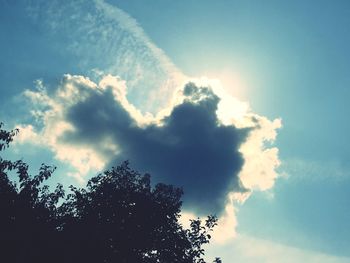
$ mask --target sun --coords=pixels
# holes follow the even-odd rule
[[[220,99],[218,106],[217,113],[218,118],[224,125],[228,125],[235,124],[236,127],[243,127],[247,126],[247,121],[246,117],[250,111],[250,107],[248,102],[242,101],[240,99],[233,95],[229,88],[227,88],[230,84],[233,85],[233,81],[229,82],[227,77],[224,82],[221,78],[212,78],[207,76],[203,76],[198,78],[191,78],[190,81],[195,83],[197,86],[201,86],[210,87],[213,91]]]

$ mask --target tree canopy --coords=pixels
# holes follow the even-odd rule
[[[159,183],[152,188],[149,174],[142,175],[130,168],[129,163],[125,162],[90,179],[85,188],[79,188],[72,186],[66,195],[63,185],[58,184],[54,190],[44,183],[53,173],[55,168],[44,164],[40,167],[38,174],[33,176],[29,175],[27,164],[21,160],[13,161],[3,159],[0,155],[0,260],[8,262],[59,262],[72,263],[82,262],[86,263],[113,262],[132,263],[145,262],[149,263],[162,262],[204,263],[204,252],[203,245],[210,242],[210,233],[217,223],[217,218],[209,215],[206,220],[192,219],[188,230],[179,223],[182,202],[181,198],[183,193],[181,189],[173,186]],[[9,145],[18,131],[4,131],[0,123],[0,151],[5,150]],[[17,175],[17,180],[10,179],[13,174]],[[217,257],[213,262],[222,262]]]

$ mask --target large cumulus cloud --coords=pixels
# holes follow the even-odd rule
[[[37,81],[37,90],[28,90],[23,93],[31,101],[30,110],[36,121],[33,123],[18,125],[21,131],[17,139],[18,143],[32,143],[51,148],[56,159],[74,167],[67,175],[76,178],[78,182],[84,183],[88,177],[110,166],[128,158],[134,167],[144,172],[150,172],[154,180],[182,186],[185,191],[183,221],[194,216],[216,212],[220,214],[219,225],[214,234],[215,241],[224,242],[235,236],[237,203],[243,203],[254,190],[266,191],[272,188],[276,179],[279,175],[276,169],[279,165],[278,150],[273,144],[277,134],[277,129],[281,127],[280,119],[270,120],[251,111],[249,105],[229,95],[216,80],[198,79],[193,80],[196,84],[190,83],[175,92],[171,103],[157,114],[143,114],[127,100],[127,84],[119,78],[108,75],[96,83],[83,76],[65,75],[57,87],[53,92],[46,89],[41,81]]]
[[[101,161],[108,167],[127,159],[138,169],[151,173],[155,181],[168,183],[183,187],[185,194],[185,207],[190,207],[200,212],[220,212],[223,207],[227,193],[231,191],[242,192],[246,190],[242,185],[238,176],[244,162],[242,155],[238,150],[247,137],[251,128],[238,128],[233,125],[224,125],[218,118],[216,113],[220,99],[209,87],[199,87],[192,83],[188,84],[177,93],[181,100],[161,117],[145,118],[125,99],[126,92],[124,83],[117,78],[108,75],[97,85],[83,77],[66,75],[59,89],[50,97],[42,92],[27,92],[27,96],[39,103],[50,105],[51,109],[42,112],[47,126],[52,128],[55,122],[68,128],[58,131],[58,127],[51,130],[54,143],[51,145],[54,151],[58,148],[66,146],[93,150]],[[85,165],[83,160],[80,165]]]

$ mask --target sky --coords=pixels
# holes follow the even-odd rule
[[[50,183],[83,185],[93,175],[126,159],[138,170],[151,173],[152,180],[181,186],[185,190],[183,219],[215,213],[219,216],[219,225],[207,250],[208,258],[219,256],[226,262],[248,263],[253,262],[350,262],[350,168],[348,135],[350,131],[349,115],[350,81],[350,3],[346,1],[231,1],[195,0],[165,1],[107,0],[83,1],[18,1],[0,0],[1,74],[0,119],[8,129],[18,127],[20,132],[7,155],[12,158],[24,158],[35,172],[42,162],[59,166]]]

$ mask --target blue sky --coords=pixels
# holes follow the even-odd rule
[[[21,1],[14,2],[2,0],[0,13],[1,55],[0,67],[2,84],[0,102],[0,117],[8,128],[20,125],[26,128],[28,136],[17,143],[9,155],[22,157],[35,167],[43,161],[57,164],[60,168],[54,181],[63,181],[68,184],[83,180],[105,165],[98,159],[112,152],[121,158],[128,154],[138,161],[133,144],[135,140],[150,143],[142,137],[128,137],[115,131],[117,124],[97,132],[84,125],[92,120],[74,110],[85,93],[98,106],[104,98],[85,88],[99,86],[103,95],[111,85],[125,86],[126,94],[119,88],[118,101],[128,113],[133,112],[131,121],[146,122],[145,112],[155,115],[165,107],[183,109],[183,104],[169,104],[176,88],[188,79],[200,82],[198,78],[220,79],[226,94],[251,105],[245,116],[257,116],[262,127],[255,140],[251,139],[250,146],[259,150],[278,148],[278,155],[271,155],[271,159],[278,158],[282,165],[272,164],[262,172],[272,172],[269,186],[254,173],[249,180],[240,173],[236,174],[253,191],[242,204],[235,203],[235,237],[224,242],[215,242],[209,249],[210,255],[220,255],[226,263],[233,258],[238,262],[350,262],[350,216],[349,201],[350,173],[348,136],[350,128],[347,116],[350,112],[347,102],[350,96],[349,54],[350,38],[350,4],[346,1],[154,1],[85,1],[71,4],[67,2]],[[76,134],[61,136],[58,121],[72,125],[80,131]],[[115,145],[117,149],[107,149],[105,145],[91,141],[91,133]],[[156,136],[178,136],[177,130],[170,127],[165,130],[157,130]],[[68,92],[71,84],[79,94],[63,98],[56,91]],[[63,156],[67,149],[82,156],[83,161]],[[69,118],[58,110],[52,110],[53,106],[71,108]],[[155,173],[166,173],[166,168],[159,170],[137,162],[140,169],[153,169]],[[199,90],[204,102],[214,101],[212,95]],[[242,155],[248,165],[261,155]],[[266,140],[268,131],[277,133],[277,139]],[[91,168],[87,171],[79,170],[79,164],[87,164]],[[272,122],[279,117],[282,123],[282,128]],[[181,183],[181,179],[168,176],[168,180]],[[107,114],[116,114],[121,112],[107,108]],[[118,81],[112,78],[105,78],[108,74],[121,77]],[[231,159],[231,167],[240,167],[238,162]],[[240,107],[240,103],[227,109],[234,111]],[[263,149],[253,143],[264,143]],[[169,125],[160,116],[157,120]],[[169,118],[176,120],[175,116],[168,113]],[[71,141],[79,135],[79,141]]]

